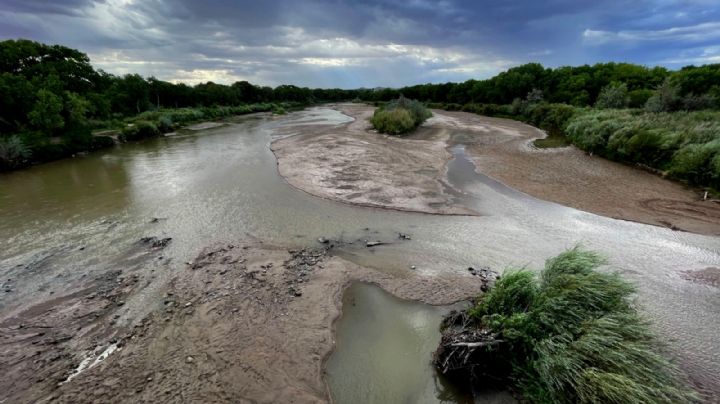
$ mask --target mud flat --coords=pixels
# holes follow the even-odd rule
[[[678,183],[667,180],[646,171],[587,154],[572,146],[552,149],[539,149],[532,146],[532,140],[547,136],[544,132],[531,126],[511,120],[485,117],[463,112],[432,111],[436,115],[425,124],[428,126],[469,132],[470,136],[464,136],[462,140],[479,171],[513,188],[539,198],[604,216],[655,225],[702,234],[720,235],[720,204],[712,201],[703,201],[699,194]]]
[[[604,216],[708,235],[720,235],[720,203],[701,200],[700,195],[681,185],[642,170],[589,155],[573,147],[538,149],[532,146],[532,140],[546,136],[542,130],[511,120],[484,117],[464,112],[433,111],[434,115],[410,137],[398,138],[378,134],[372,130],[368,121],[375,108],[356,104],[340,104],[333,107],[354,118],[353,122],[328,129],[310,126],[286,128],[287,132],[295,135],[276,140],[271,146],[278,160],[279,173],[292,185],[313,195],[353,204],[439,214],[479,214],[458,202],[458,191],[448,185],[445,176],[445,165],[452,155],[446,149],[454,143],[462,143],[480,172],[513,188],[539,198]]]
[[[446,148],[447,133],[434,131],[424,139],[406,138],[402,139],[378,134],[371,130],[368,120],[375,109],[361,104],[342,104],[335,107],[340,111],[354,118],[352,122],[327,128],[303,124],[283,128],[285,133],[295,135],[282,138],[273,142],[271,148],[277,157],[279,173],[292,185],[313,195],[352,204],[426,213],[472,215],[477,213],[453,202],[457,193],[443,181],[446,161],[451,157]]]
[[[105,309],[100,316],[91,315],[87,321],[107,333],[63,333],[56,336],[51,330],[38,337],[37,324],[14,328],[7,318],[1,328],[20,357],[13,359],[29,369],[23,372],[7,372],[3,382],[8,400],[15,402],[28,402],[48,399],[59,402],[327,402],[330,396],[323,377],[324,362],[333,348],[333,324],[340,314],[343,290],[352,282],[358,281],[376,284],[397,296],[433,304],[448,304],[477,295],[486,283],[485,279],[469,274],[441,277],[423,277],[412,274],[401,278],[358,266],[327,253],[329,246],[313,249],[289,250],[255,241],[244,245],[224,244],[206,249],[172,280],[151,314],[130,327],[114,328],[111,320],[121,301],[132,292],[132,274],[128,286],[125,281],[111,280],[112,289],[99,296],[89,288],[33,309],[51,316],[74,310],[95,312],[98,300]],[[31,358],[37,356],[55,369],[51,374],[30,376],[33,366],[44,369]],[[96,345],[96,349],[83,351],[82,347]],[[48,326],[61,327],[47,322]]]

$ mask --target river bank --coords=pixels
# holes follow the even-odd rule
[[[2,383],[5,398],[13,401],[102,402],[205,401],[230,402],[325,402],[330,399],[323,375],[324,362],[334,346],[333,325],[340,314],[343,291],[353,281],[373,283],[397,296],[436,305],[453,303],[476,295],[487,285],[487,278],[470,275],[427,278],[411,273],[401,278],[359,266],[328,254],[334,241],[313,249],[289,250],[255,241],[242,244],[226,244],[207,248],[170,282],[151,313],[132,327],[113,327],[125,299],[132,299],[133,285],[146,281],[146,275],[125,271],[108,282],[86,287],[4,318],[0,325],[11,344],[4,344],[4,356],[11,351],[15,358]],[[154,258],[161,252],[157,249],[147,252]]]
[[[368,120],[373,111],[372,107],[356,104],[338,104],[333,107],[355,119],[349,124],[320,131],[312,127],[294,127],[287,132],[294,135],[273,142],[272,149],[277,157],[279,172],[290,184],[310,194],[347,203],[438,214],[481,214],[461,204],[460,192],[445,181],[445,165],[451,156],[447,149],[455,144],[462,143],[479,171],[513,188],[538,198],[609,217],[709,235],[720,235],[720,204],[701,200],[700,196],[684,186],[638,169],[586,154],[573,147],[539,149],[532,146],[532,141],[547,136],[543,131],[522,123],[506,119],[484,117],[469,113],[433,110],[434,115],[413,134],[402,139],[378,134],[371,130]]]

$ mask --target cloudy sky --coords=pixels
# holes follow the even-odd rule
[[[0,0],[0,39],[23,38],[75,47],[87,53],[95,66],[115,74],[136,73],[171,81],[231,83],[240,79],[263,85],[295,84],[300,86],[356,88],[465,80],[469,78],[486,78],[515,65],[537,60],[547,66],[574,65],[607,61],[624,61],[675,68],[687,64],[720,63],[720,0],[410,0],[334,1],[268,0],[246,1],[214,0]]]

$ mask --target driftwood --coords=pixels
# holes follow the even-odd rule
[[[488,329],[480,327],[464,312],[453,311],[443,319],[440,345],[433,355],[433,363],[440,373],[460,383],[475,386],[484,384],[490,381],[496,382],[505,378],[508,364],[503,362],[500,354],[504,346],[504,341]]]

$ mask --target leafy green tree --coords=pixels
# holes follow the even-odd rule
[[[65,107],[67,118],[67,123],[70,125],[85,125],[87,121],[87,116],[91,108],[90,102],[86,99],[78,94],[70,92],[66,92],[65,97]]]
[[[629,101],[627,84],[614,82],[604,87],[603,87],[595,103],[595,107],[600,108],[623,108],[627,107]]]
[[[47,90],[42,89],[37,92],[37,99],[33,108],[28,115],[30,123],[38,129],[50,134],[54,133],[54,131],[64,126],[64,121],[61,115],[63,108],[62,99],[53,93]]]
[[[645,105],[645,109],[650,112],[668,112],[678,110],[680,107],[682,100],[680,96],[680,87],[668,78],[659,86],[658,86],[653,95],[648,100]]]

